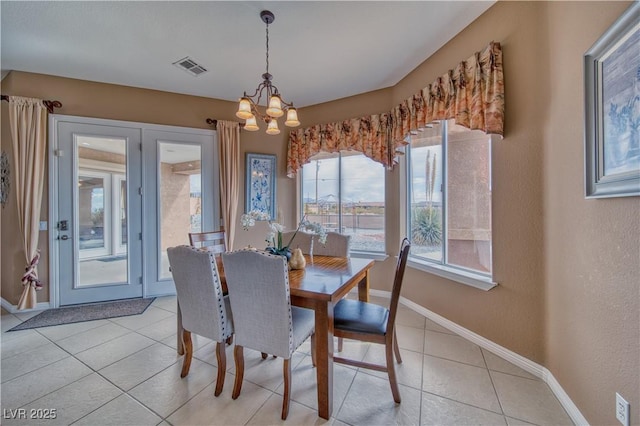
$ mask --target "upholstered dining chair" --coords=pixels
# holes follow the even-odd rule
[[[216,264],[214,253],[183,245],[167,249],[168,256],[175,285],[183,326],[184,357],[181,375],[182,379],[188,375],[193,353],[193,347],[191,339],[191,332],[216,341],[216,356],[218,364],[216,387],[213,395],[218,396],[222,391],[224,383],[226,370],[226,356],[225,347],[233,333],[233,320],[228,297],[224,296]]]
[[[298,248],[300,248],[303,254],[311,254],[313,245],[313,239],[314,235],[301,231],[292,231],[290,232],[283,232],[282,237],[283,244],[288,243],[290,239],[291,241],[288,247],[292,250]],[[294,235],[295,233],[295,236],[292,241],[291,239]]]
[[[376,304],[347,299],[343,299],[337,303],[334,309],[334,335],[339,337],[381,344],[385,345],[386,366],[373,364],[334,356],[334,362],[380,371],[387,372],[393,396],[395,402],[400,403],[401,399],[396,377],[395,366],[393,357],[394,351],[398,363],[402,362],[396,336],[395,322],[402,283],[410,246],[409,240],[405,238],[401,245],[397,263],[390,304],[388,309]]]
[[[317,236],[314,237],[313,246],[313,255],[344,257],[349,257],[351,236],[333,232],[327,232],[327,236],[325,244],[320,243]]]
[[[226,252],[225,233],[224,229],[216,231],[195,233],[189,233],[190,246],[204,248],[209,251],[217,255]]]
[[[250,348],[262,352],[264,360],[267,353],[283,358],[284,392],[281,418],[285,420],[289,410],[291,387],[291,357],[295,350],[311,335],[312,358],[315,353],[315,338],[314,334],[315,316],[313,310],[291,306],[287,262],[285,257],[252,250],[241,250],[222,254],[231,307],[234,313],[235,345],[234,354],[236,373],[232,398],[237,399],[240,395],[244,373],[244,361],[243,348]]]

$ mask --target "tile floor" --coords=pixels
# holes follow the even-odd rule
[[[389,425],[393,424],[430,425],[562,425],[573,423],[546,384],[528,373],[445,329],[404,306],[400,308],[397,321],[399,342],[404,363],[397,365],[402,401],[399,405],[394,404],[386,374],[338,365],[334,369],[334,416],[329,422],[319,418],[316,411],[315,371],[311,364],[309,342],[304,343],[293,356],[292,401],[287,422],[280,421],[283,386],[281,358],[262,360],[259,353],[245,349],[245,380],[240,397],[234,402],[231,398],[235,369],[230,346],[227,351],[228,363],[224,391],[218,398],[213,396],[217,365],[212,341],[194,338],[194,357],[189,375],[184,379],[179,378],[182,358],[176,354],[175,319],[175,297],[157,298],[143,315],[13,332],[6,331],[36,313],[10,314],[3,310],[1,318],[1,388],[2,424],[149,425],[253,425],[286,423],[296,425]],[[383,363],[384,355],[381,346],[345,341],[344,356]],[[28,416],[31,409],[56,409],[56,420],[10,419],[22,407]],[[387,300],[375,298],[377,303],[386,304]]]

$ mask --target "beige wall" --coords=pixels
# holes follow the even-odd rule
[[[493,144],[493,266],[498,288],[484,292],[408,268],[402,295],[499,344],[548,367],[591,424],[615,424],[614,393],[619,390],[632,404],[632,424],[640,424],[637,405],[640,400],[639,295],[640,263],[640,199],[585,200],[583,184],[584,168],[582,59],[585,52],[630,3],[626,2],[499,2],[391,89],[391,106],[401,101],[494,40],[502,44],[504,55],[506,122],[505,139]],[[314,122],[323,122],[375,112],[386,102],[376,92],[302,109],[301,113]],[[400,185],[401,169],[387,174],[387,252],[395,253],[403,232]],[[390,288],[392,259],[376,267],[375,288]]]
[[[503,45],[506,95],[506,139],[494,145],[493,172],[494,275],[501,286],[485,294],[415,272],[410,275],[409,298],[517,352],[546,365],[592,424],[614,424],[614,392],[619,391],[630,401],[640,401],[639,378],[639,278],[640,206],[638,198],[595,200],[584,200],[583,84],[582,55],[629,4],[625,2],[592,3],[554,2],[550,3],[501,3],[496,5],[394,88],[394,102],[398,102],[420,87],[421,76],[427,82],[481,46],[476,41],[499,40]],[[640,423],[637,406],[632,412],[632,424]]]
[[[544,175],[543,186],[546,301],[545,316],[547,321],[545,361],[548,367],[592,424],[618,424],[614,415],[615,391],[620,392],[631,404],[631,424],[640,425],[640,197],[588,200],[584,198],[584,152],[582,55],[626,8],[627,3],[612,3],[603,8],[602,4],[562,2],[543,7],[548,37],[548,74],[553,77],[548,88],[548,114],[544,121]]]
[[[499,2],[392,88],[300,109],[303,126],[385,111],[494,40],[503,45],[506,99],[505,139],[493,145],[493,270],[499,286],[488,293],[408,268],[403,296],[509,349],[548,367],[591,424],[616,424],[614,413],[614,391],[620,391],[632,404],[632,424],[640,424],[639,355],[640,199],[636,198],[599,200],[584,200],[582,56],[587,49],[627,6],[629,2]],[[13,73],[2,82],[2,94],[15,94],[60,100],[65,106],[59,113],[206,128],[205,117],[234,120],[235,103],[26,73]],[[242,132],[243,166],[245,152],[278,154],[278,212],[286,226],[294,226],[296,181],[285,178],[286,134],[271,138],[262,132]],[[386,174],[386,224],[388,253],[396,253],[404,232],[400,168]],[[9,277],[22,268],[22,259],[15,249],[15,220],[9,205],[2,213],[2,296],[15,303],[18,295]],[[394,263],[393,258],[374,267],[372,286],[379,289],[390,289]],[[263,223],[246,233],[237,224],[236,246],[261,246],[266,228]],[[6,149],[6,106],[2,105],[2,148]],[[244,210],[244,194],[240,195],[240,211]],[[47,300],[47,294],[42,291],[38,300]]]
[[[234,102],[121,86],[14,71],[1,81],[1,94],[27,96],[62,101],[63,107],[54,111],[59,114],[209,129],[206,118],[237,121],[235,114],[237,106]],[[13,304],[17,304],[21,291],[20,278],[25,266],[21,237],[17,229],[17,216],[15,202],[15,183],[11,195],[0,219],[2,241],[0,255],[2,269],[0,273],[2,298]],[[244,189],[244,152],[277,154],[279,175],[277,180],[278,196],[277,204],[286,226],[293,226],[295,207],[291,194],[295,194],[295,182],[285,177],[286,133],[271,137],[263,132],[242,132],[241,142],[242,157],[240,178]],[[39,246],[42,252],[39,274],[46,286],[38,294],[38,302],[49,301],[48,276],[48,230],[40,233]],[[7,102],[1,102],[1,149],[6,150],[11,158],[11,144]],[[243,232],[238,221],[237,248],[249,244],[261,246],[266,232]],[[48,216],[48,198],[45,192],[40,220],[46,220]],[[244,192],[241,191],[239,202],[242,211],[244,204]]]

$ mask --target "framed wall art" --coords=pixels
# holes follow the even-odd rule
[[[623,14],[598,40],[586,53],[584,59],[585,83],[585,185],[587,198],[596,198],[634,196],[640,195],[640,3],[634,2]]]
[[[255,210],[269,214],[271,218],[275,218],[276,210],[276,176],[277,172],[276,165],[276,156],[267,154],[246,153],[246,164],[245,168],[246,172],[245,185],[246,189],[245,200],[245,213]]]

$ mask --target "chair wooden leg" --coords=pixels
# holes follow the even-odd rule
[[[283,367],[284,385],[284,390],[282,410],[282,414],[281,416],[282,420],[286,420],[288,415],[290,402],[291,382],[291,368],[290,359],[284,359]]]
[[[240,393],[242,385],[244,370],[244,366],[243,347],[237,344],[234,349],[234,355],[236,370],[236,374],[233,392],[232,395],[232,399],[237,399]]]
[[[231,335],[226,339],[226,343],[227,345],[231,345],[233,342],[233,334]]]
[[[185,329],[183,332],[183,341],[184,357],[182,369],[181,374],[181,379],[187,376],[189,372],[192,359],[193,347],[191,337],[191,333]]]
[[[387,341],[387,343],[385,346],[387,371],[394,401],[397,403],[401,403],[401,398],[396,377],[393,348],[391,342]]]
[[[226,359],[225,342],[216,342],[216,354],[218,369],[215,389],[214,396],[218,397],[221,393],[224,385],[226,370]]]
[[[316,337],[315,333],[311,335],[311,350],[312,364],[315,368],[316,364]]]
[[[268,354],[263,352],[261,352],[261,356],[263,360],[267,358],[268,356]]]
[[[338,339],[337,351],[340,352],[342,352],[343,348],[343,339],[344,338],[340,337]]]
[[[181,315],[181,311],[179,302],[177,300],[177,314],[176,312],[177,326],[176,336],[177,338],[177,351],[178,355],[184,355],[184,345],[182,337],[184,330],[182,323]]]
[[[398,364],[402,364],[402,360],[398,344],[397,334],[394,328],[394,350],[396,358]]]

